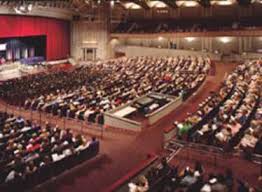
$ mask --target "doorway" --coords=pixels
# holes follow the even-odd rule
[[[96,58],[97,48],[82,48],[82,57],[83,61],[92,61],[96,60]]]

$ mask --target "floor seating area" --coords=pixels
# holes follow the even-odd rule
[[[193,167],[177,164],[179,165],[172,165],[168,163],[164,157],[159,165],[155,165],[148,169],[144,174],[140,175],[135,179],[128,184],[130,192],[138,191],[163,192],[171,192],[175,191],[188,192],[207,192],[216,191],[223,192],[232,191],[247,192],[250,190],[255,190],[251,187],[245,181],[239,180],[233,174],[232,170],[228,169],[223,173],[211,172],[206,170],[204,166],[199,162],[197,161]]]
[[[181,57],[140,57],[115,59],[102,62],[92,63],[86,66],[67,71],[22,77],[21,79],[11,80],[3,83],[0,87],[0,93],[2,98],[6,101],[11,104],[24,106],[26,109],[39,110],[63,117],[75,118],[95,123],[104,124],[103,112],[112,109],[136,98],[144,95],[152,91],[176,96],[181,95],[185,99],[195,91],[203,83],[210,68],[210,59],[201,57],[179,56]]]
[[[260,101],[260,104],[249,126],[247,130],[243,133],[244,135],[236,148],[238,148],[243,149],[246,153],[251,154],[249,153],[261,154],[262,144],[262,120],[261,122],[262,116],[261,118],[262,110],[262,104]]]
[[[188,141],[221,147],[226,150],[232,149],[240,143],[240,148],[245,148],[249,146],[258,154],[262,154],[261,147],[261,121],[261,103],[261,61],[255,61],[247,62],[238,66],[225,80],[218,91],[214,93],[211,93],[209,97],[199,104],[199,108],[195,113],[191,114],[182,122],[174,122],[174,125],[177,130],[177,137],[180,139],[184,139]],[[247,137],[254,139],[250,139],[246,140]]]
[[[74,136],[69,129],[67,130],[63,130],[56,126],[54,127],[47,123],[45,126],[41,126],[33,122],[26,120],[21,117],[16,117],[11,114],[8,114],[4,112],[0,112],[0,168],[0,191],[21,191],[21,189],[25,190],[30,188],[31,189],[37,185],[42,183],[87,160],[97,155],[99,151],[99,141],[94,138],[88,141],[81,135]]]

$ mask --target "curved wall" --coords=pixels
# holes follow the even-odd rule
[[[21,16],[9,15],[0,15],[0,38],[13,37],[33,36],[38,35],[46,35],[47,42],[46,43],[46,54],[47,60],[51,60],[62,59],[67,58],[70,54],[70,22],[65,20],[56,19],[40,17]]]

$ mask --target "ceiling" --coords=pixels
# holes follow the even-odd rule
[[[213,5],[229,6],[235,4],[242,6],[247,6],[253,3],[262,3],[262,0],[43,0],[15,0],[17,1],[11,0],[0,0],[0,6],[8,6],[13,7],[17,6],[18,7],[22,5],[29,5],[29,3],[31,7],[49,7],[65,9],[81,14],[91,10],[94,10],[100,6],[105,5],[112,7],[120,6],[126,9],[147,9],[145,10],[156,8],[164,8],[169,7],[173,8],[186,7],[192,7],[196,6],[209,7]]]

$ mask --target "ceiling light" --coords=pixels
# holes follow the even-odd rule
[[[219,41],[220,41],[225,44],[226,44],[232,41],[233,40],[229,37],[219,37]]]
[[[115,3],[114,0],[111,0],[110,2],[110,6],[113,7],[114,7]]]
[[[185,41],[186,40],[189,42],[191,42],[195,40],[197,38],[193,37],[185,37]]]
[[[167,6],[164,2],[160,1],[148,1],[148,6],[152,8],[154,7],[155,8],[166,8]]]
[[[164,38],[161,36],[159,36],[158,39],[158,41],[162,41]]]
[[[212,6],[213,5],[217,5],[226,6],[234,4],[236,1],[234,0],[224,0],[222,1],[211,1]]]
[[[194,7],[199,5],[197,1],[194,1],[190,0],[188,1],[184,0],[180,0],[182,1],[178,1],[176,2],[177,6]]]
[[[137,4],[132,2],[127,2],[129,3],[125,3],[124,6],[126,9],[141,9],[141,6]]]

